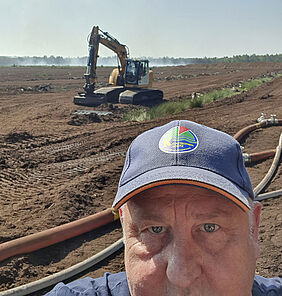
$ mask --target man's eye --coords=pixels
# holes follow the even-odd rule
[[[203,231],[210,233],[217,231],[219,228],[220,227],[216,224],[210,223],[206,223],[202,225],[200,229]]]
[[[153,226],[147,229],[149,230],[149,231],[154,234],[159,234],[163,232],[164,231],[164,227],[160,226]]]

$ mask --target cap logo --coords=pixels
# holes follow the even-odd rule
[[[185,153],[190,152],[196,149],[198,145],[198,140],[196,135],[189,129],[185,127],[181,126],[177,126],[172,128],[165,133],[161,138],[159,142],[159,147],[161,151],[168,153]]]

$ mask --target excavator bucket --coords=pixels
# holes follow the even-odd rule
[[[106,100],[105,96],[97,95],[93,94],[89,95],[84,93],[81,93],[74,97],[74,104],[84,106],[94,107],[104,103],[106,102]]]

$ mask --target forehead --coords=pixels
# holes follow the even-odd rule
[[[179,204],[187,207],[191,207],[200,212],[203,211],[207,212],[210,211],[219,211],[226,212],[226,214],[236,211],[243,212],[240,208],[230,200],[216,192],[200,187],[190,185],[175,184],[171,185],[168,185],[152,188],[138,194],[132,199],[127,202],[128,207],[135,212],[149,212],[151,213],[163,211],[175,211],[174,205]]]

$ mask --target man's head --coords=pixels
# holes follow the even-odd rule
[[[125,242],[125,262],[129,286],[132,295],[193,295],[210,296],[233,295],[250,296],[258,250],[257,241],[260,205],[252,201],[254,196],[249,178],[244,165],[239,144],[231,137],[219,131],[188,121],[174,121],[166,125],[147,131],[135,139],[129,148],[114,204],[116,208],[122,207],[122,214]]]

